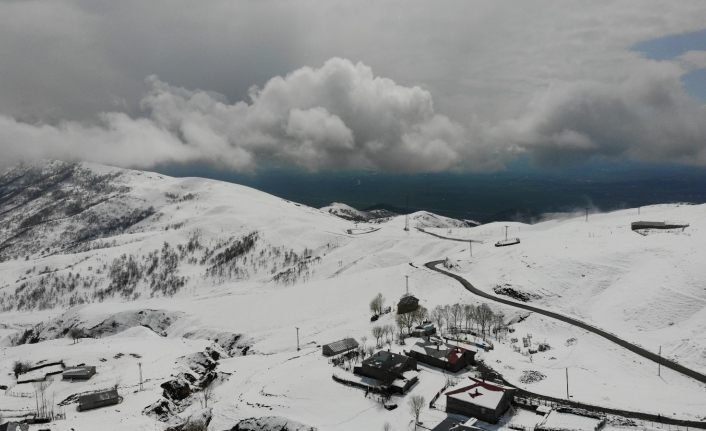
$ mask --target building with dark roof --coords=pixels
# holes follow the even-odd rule
[[[435,367],[444,369],[451,372],[457,372],[475,363],[475,351],[470,350],[447,344],[439,340],[428,339],[424,339],[413,345],[409,352],[405,352],[406,355],[415,359],[419,362]]]
[[[445,393],[446,399],[446,413],[458,414],[477,418],[489,423],[496,423],[509,408],[512,397],[513,388],[508,387],[474,378],[469,376],[468,380],[465,379]]]
[[[419,337],[428,336],[436,334],[436,329],[433,323],[428,323],[428,322],[417,326],[412,329],[411,334],[412,336]]]
[[[119,404],[122,400],[116,389],[111,389],[80,396],[78,400],[78,410],[83,411],[107,406]]]
[[[29,425],[25,423],[11,422],[7,422],[3,424],[0,424],[0,431],[28,431],[29,429]]]
[[[404,314],[416,311],[419,307],[419,302],[418,298],[408,294],[403,296],[398,303],[397,310],[397,314]]]
[[[355,339],[351,338],[345,338],[322,346],[322,354],[328,357],[338,355],[358,348],[359,344]]]
[[[666,230],[669,229],[684,229],[690,225],[683,223],[678,223],[659,221],[637,221],[631,223],[631,230],[656,229]]]
[[[62,374],[62,379],[71,381],[78,380],[89,380],[96,372],[96,366],[77,366],[65,369]]]
[[[360,366],[354,368],[354,373],[358,375],[368,377],[379,381],[389,387],[392,392],[404,393],[418,381],[417,372],[417,361],[412,358],[386,351],[379,351],[363,361]]]

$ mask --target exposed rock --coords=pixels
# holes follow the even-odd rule
[[[235,425],[230,431],[316,431],[316,428],[299,423],[285,418],[274,416],[267,416],[269,417],[251,418],[242,420]]]
[[[526,302],[537,299],[541,298],[541,296],[533,293],[530,293],[519,290],[512,287],[508,284],[502,286],[498,285],[493,288],[494,292],[499,295],[505,295],[522,302]]]

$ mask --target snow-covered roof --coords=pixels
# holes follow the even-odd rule
[[[339,354],[358,347],[358,343],[355,339],[351,338],[344,338],[346,339],[339,340],[323,346],[324,351],[328,350],[332,355]]]
[[[422,340],[412,345],[411,350],[421,354],[439,359],[443,361],[454,362],[462,357],[465,349],[447,344],[442,342],[437,342]]]
[[[467,403],[494,410],[499,406],[506,392],[512,390],[512,388],[470,377],[468,378],[471,381],[463,380],[458,384],[450,389],[445,394],[448,398],[452,398]]]
[[[46,366],[29,371],[18,376],[17,383],[23,383],[35,381],[43,380],[49,375],[58,374],[63,371],[63,364],[53,364]]]

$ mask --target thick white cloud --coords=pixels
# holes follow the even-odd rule
[[[548,164],[600,156],[705,164],[704,104],[685,93],[679,78],[695,69],[706,67],[704,51],[688,52],[670,61],[650,61],[630,49],[639,42],[666,35],[704,29],[706,5],[702,0],[628,0],[619,2],[452,0],[441,6],[422,0],[393,0],[363,7],[351,2],[304,0],[295,3],[214,1],[197,7],[185,0],[121,1],[52,0],[0,1],[0,163],[30,157],[73,157],[129,166],[150,167],[157,163],[202,160],[243,171],[269,164],[288,164],[307,168],[365,168],[396,171],[429,171],[451,169],[495,169],[520,152]]]
[[[0,144],[7,160],[37,157],[77,158],[129,166],[149,166],[162,162],[207,161],[237,170],[252,170],[263,164],[293,165],[312,170],[336,168],[369,169],[392,171],[436,171],[455,168],[470,163],[460,155],[468,149],[463,128],[446,117],[435,114],[431,93],[418,87],[401,86],[389,79],[375,76],[369,66],[334,57],[318,68],[303,67],[285,76],[272,78],[261,89],[251,88],[249,100],[230,104],[221,95],[171,86],[154,77],[148,79],[152,90],[140,101],[146,117],[133,119],[122,113],[103,113],[100,124],[88,126],[75,122],[62,122],[58,126],[26,124],[0,115]]]

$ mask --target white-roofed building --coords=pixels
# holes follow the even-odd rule
[[[486,422],[493,423],[497,423],[500,418],[508,409],[511,401],[513,388],[508,387],[474,378],[468,376],[468,380],[464,379],[458,384],[445,392],[446,398],[446,412],[477,418]]]

